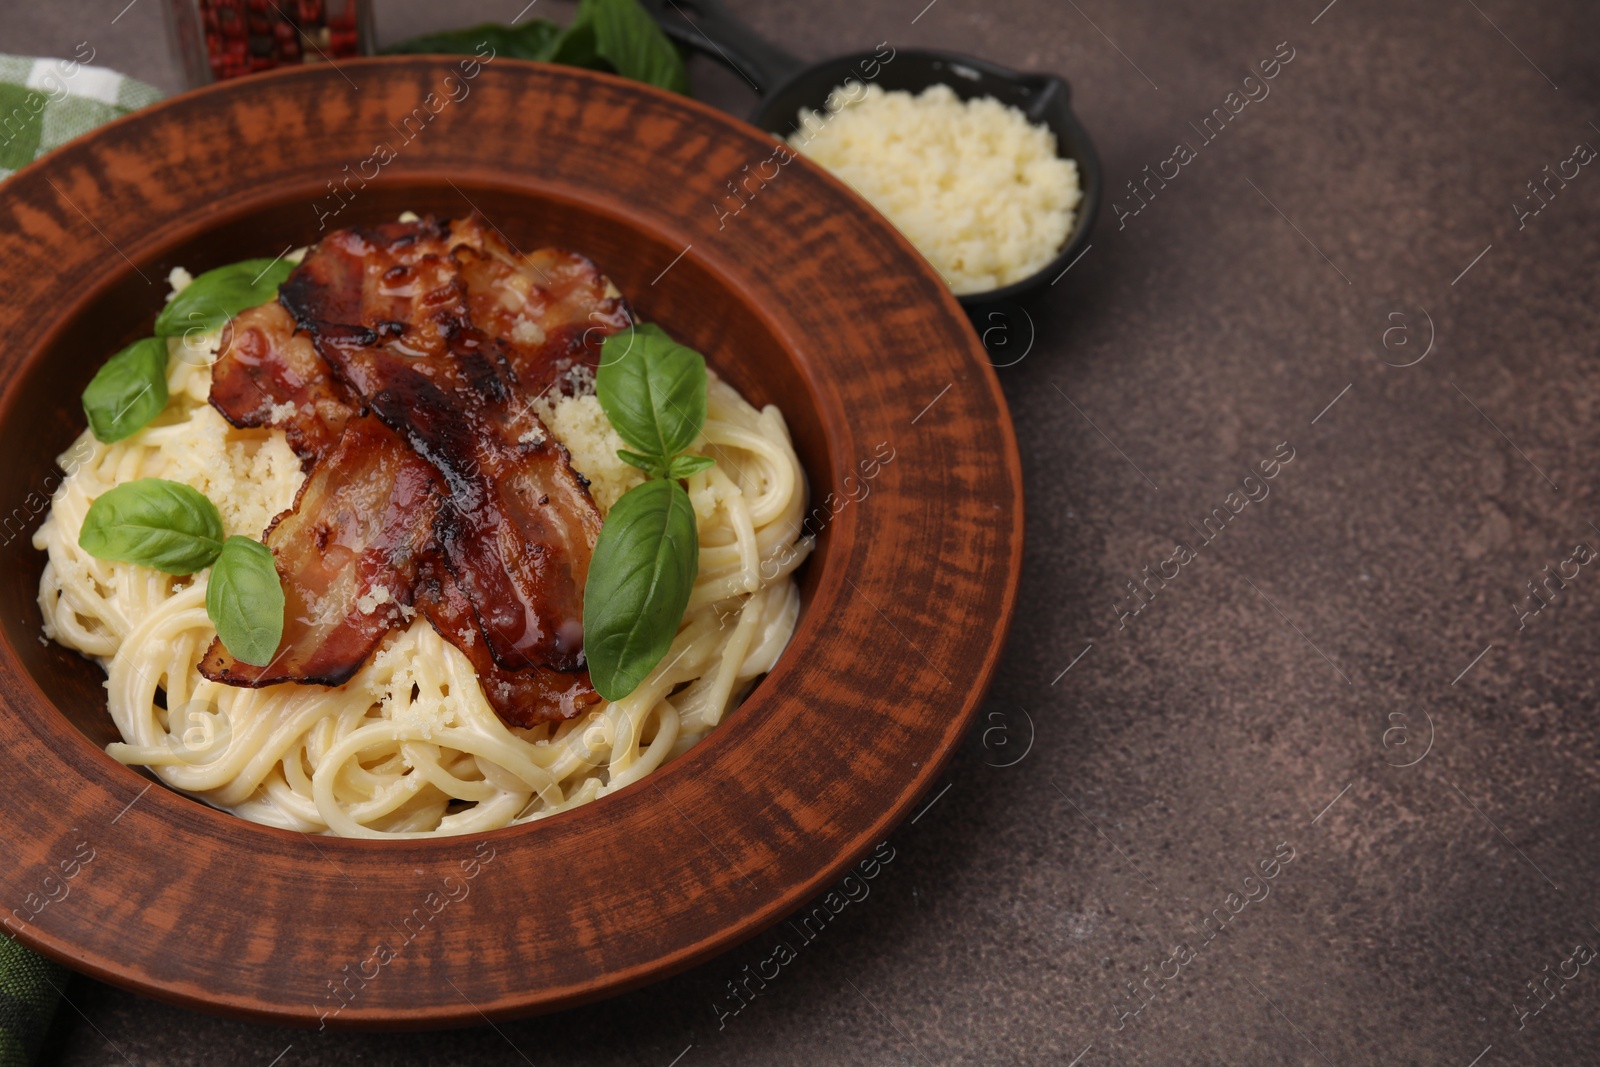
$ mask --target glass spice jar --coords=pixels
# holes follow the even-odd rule
[[[375,37],[370,0],[168,0],[166,11],[170,38],[190,87],[275,68],[307,62],[335,61],[373,52]]]

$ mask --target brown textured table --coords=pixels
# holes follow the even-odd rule
[[[1599,147],[1598,9],[1576,0],[1523,11],[1506,0],[1231,2],[1205,6],[1021,0],[762,5],[734,3],[758,29],[808,57],[890,43],[954,48],[1065,75],[1102,154],[1110,194],[1091,248],[1040,302],[990,322],[1025,459],[1029,508],[1023,601],[986,715],[925,810],[891,838],[892,856],[840,915],[774,974],[772,935],[645,991],[569,1014],[475,1030],[391,1036],[293,1032],[193,1015],[82,979],[52,1034],[52,1057],[65,1064],[857,1064],[1593,1064],[1600,1030],[1600,968],[1574,946],[1600,947],[1596,623],[1600,618],[1600,508],[1595,505],[1600,174],[1577,145]],[[156,2],[47,5],[4,0],[5,51],[63,55],[88,38],[102,63],[176,89]],[[379,2],[381,38],[518,13],[524,0],[466,5]],[[736,77],[695,62],[696,93],[741,113],[751,100]],[[1244,81],[1277,56],[1276,78]]]

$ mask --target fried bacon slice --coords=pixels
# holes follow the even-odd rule
[[[414,602],[440,635],[460,649],[472,663],[484,693],[499,716],[508,726],[526,727],[573,718],[602,699],[593,688],[587,671],[560,672],[536,666],[511,672],[499,666],[483,640],[472,606],[441,559],[423,561]]]
[[[484,220],[475,214],[452,225],[453,256],[459,264],[467,295],[469,314],[474,325],[502,341],[523,388],[540,394],[556,376],[577,362],[598,364],[599,346],[605,336],[627,328],[632,321],[630,310],[620,293],[589,258],[562,249],[544,248],[522,255],[510,247],[497,231],[485,228]]]
[[[235,427],[279,427],[285,430],[288,441],[306,469],[333,449],[352,413],[353,401],[346,389],[332,378],[328,367],[307,336],[297,333],[294,319],[276,300],[239,313],[224,329],[219,357],[212,367],[211,404]]]
[[[310,473],[293,509],[276,519],[267,533],[289,601],[283,643],[268,669],[237,663],[215,642],[201,665],[206,676],[238,686],[291,681],[336,685],[348,679],[412,604],[474,664],[486,695],[504,721],[517,727],[570,718],[599,701],[582,666],[582,595],[602,518],[564,450],[527,403],[578,363],[597,363],[600,341],[633,321],[623,297],[587,258],[552,248],[522,256],[477,214],[451,222],[432,218],[338,231],[319,242],[280,289],[280,301],[241,314],[230,325],[213,376],[212,403],[236,426],[281,426]]]
[[[359,332],[313,327],[319,349],[341,379],[443,476],[447,501],[435,524],[443,556],[478,618],[481,632],[496,663],[511,672],[540,665],[567,672],[582,668],[582,592],[602,518],[563,446],[554,440],[522,395],[499,343],[472,328],[457,332],[443,357],[409,357],[389,347],[369,347]]]
[[[373,341],[387,341],[403,355],[440,355],[446,351],[448,337],[470,325],[466,294],[457,262],[450,256],[450,223],[432,218],[339,230],[320,241],[280,288],[280,299],[304,330],[314,326],[363,327],[372,333]]]
[[[442,499],[438,473],[375,417],[358,415],[347,423],[336,447],[313,468],[290,509],[274,519],[263,538],[273,553],[286,598],[284,633],[277,653],[265,668],[237,662],[216,639],[199,665],[206,678],[232,685],[257,687],[289,681],[336,686],[348,680],[393,627],[400,625],[412,599],[419,562],[433,545],[433,527]]]
[[[339,231],[322,240],[282,287],[282,300],[301,325],[362,326],[403,355],[440,354],[453,330],[473,325],[501,341],[522,388],[535,395],[575,362],[597,363],[601,339],[630,325],[630,310],[619,292],[588,258],[552,247],[521,255],[477,213],[453,222],[431,218]]]

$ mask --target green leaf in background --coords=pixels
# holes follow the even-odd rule
[[[135,342],[117,353],[101,367],[82,394],[82,404],[94,436],[104,444],[124,439],[143,427],[164,409],[168,400],[167,377],[168,355],[166,340],[152,337]]]
[[[601,58],[597,49],[596,37],[592,19],[586,14],[586,5],[581,4],[573,21],[552,44],[549,54],[545,57],[549,62],[587,69],[607,71],[612,70]]]
[[[649,13],[635,0],[582,0],[578,17],[581,21],[586,13],[593,21],[597,54],[623,76],[686,95],[689,91],[686,68],[681,55]]]
[[[662,467],[696,440],[703,426],[706,412],[707,371],[704,358],[692,349],[672,341],[658,325],[645,324],[623,333],[609,335],[602,343],[601,362],[596,375],[596,393],[603,410],[627,445],[648,457],[659,458]]]
[[[689,496],[675,480],[650,480],[630,490],[619,499],[607,515],[592,558],[584,595],[584,636],[587,665],[595,689],[607,700],[616,701],[632,693],[664,657],[677,633],[698,573],[697,523]]]
[[[549,20],[536,19],[517,27],[486,23],[460,30],[446,31],[418,36],[389,46],[381,50],[386,54],[476,54],[481,44],[488,44],[496,56],[533,60],[549,61],[553,44],[562,34],[562,28]]]
[[[212,570],[206,594],[206,609],[225,648],[236,659],[255,666],[264,666],[271,662],[282,639],[285,599],[271,550],[261,542],[241,536],[227,538]]]
[[[423,35],[383,48],[385,54],[476,54],[485,42],[499,55],[613,72],[631,79],[687,95],[689,91],[686,67],[681,54],[645,9],[635,0],[582,0],[572,22],[564,29],[547,20],[537,19],[518,27],[486,23],[466,29]]]
[[[131,563],[178,575],[191,574],[212,564],[222,550],[224,533],[220,513],[207,497],[186,484],[155,478],[145,478],[118,485],[93,500],[79,534],[79,546],[96,558]]]
[[[678,455],[673,458],[666,473],[667,478],[678,479],[687,478],[703,470],[715,465],[716,461],[710,457],[694,455]]]
[[[250,259],[205,272],[197,277],[168,303],[156,320],[154,330],[158,337],[181,336],[191,332],[205,332],[218,328],[240,311],[263,304],[276,297],[279,285],[288,278],[296,265],[280,258],[275,261],[264,259]]]

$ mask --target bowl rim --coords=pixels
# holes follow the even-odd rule
[[[900,248],[902,264],[935,284],[943,320],[959,324],[966,336],[965,370],[972,370],[989,401],[1002,447],[998,458],[1012,503],[1000,606],[977,671],[964,692],[951,736],[905,785],[893,803],[877,812],[866,830],[801,881],[786,885],[761,908],[749,909],[711,935],[629,968],[612,971],[591,980],[503,999],[480,1013],[478,1006],[430,1007],[417,1010],[364,1012],[337,1026],[441,1026],[557,1009],[620,992],[703,961],[765,930],[824,889],[906,814],[936,780],[974,716],[992,680],[1013,615],[1021,574],[1023,519],[1021,465],[1010,417],[996,376],[958,302],[902,235],[883,222],[876,239]],[[280,1023],[314,1025],[317,1017],[306,1010],[223,993],[195,995],[193,983],[153,981],[110,955],[74,943],[77,939],[30,923],[17,939],[73,967],[129,988],[187,1006]],[[200,112],[214,99],[246,96],[262,88],[311,81],[333,82],[331,70],[308,66],[220,83],[152,105],[72,140],[21,169],[7,183],[8,191],[18,189],[17,179],[34,180],[129,127],[159,124],[175,113]],[[695,122],[722,128],[714,136],[749,141],[753,128],[701,102],[605,74],[502,58],[495,71],[511,70],[506,79],[543,77],[557,93],[564,82],[687,111]],[[591,804],[537,824],[545,828],[573,822],[599,808],[620,810],[623,799],[692,775],[733,743],[727,722],[707,741],[638,783],[605,798],[607,805]],[[470,168],[444,168],[476,186],[499,175],[506,185],[540,196],[578,200],[591,210],[619,212],[618,201],[597,193],[591,198],[562,183],[524,177],[513,179],[500,163]],[[800,344],[782,316],[751,294],[752,286],[728,268],[732,257],[703,254],[695,259],[737,293],[791,354]],[[450,66],[448,58],[407,56],[364,59],[341,64],[354,70],[425,73]],[[49,325],[14,356],[0,356],[15,371],[33,367],[71,319],[58,311]],[[230,830],[241,827],[286,841],[306,835],[252,824],[165,790],[161,792]],[[405,851],[436,849],[473,840],[508,840],[537,831],[532,824],[471,835],[408,843]],[[126,273],[119,265],[90,275],[94,280],[66,309],[74,311],[95,304]],[[40,740],[59,741],[61,730],[76,736],[79,753],[104,769],[122,767],[64,721],[52,706],[59,728]],[[831,555],[817,585],[819,597],[831,570],[844,568],[858,518],[855,514],[832,527],[845,547]],[[345,855],[397,853],[400,843],[328,838],[329,847]],[[154,248],[172,248],[188,233],[216,228],[219,217],[187,219],[188,229],[160,229]],[[833,175],[805,160],[801,168],[870,215],[877,214]],[[771,693],[800,667],[790,648],[751,700],[763,690]],[[0,631],[0,662],[15,666],[20,660],[8,637]],[[52,704],[27,669],[19,669],[41,707]],[[418,185],[429,181],[428,167],[403,171],[398,177]],[[8,415],[16,400],[15,375],[5,388],[3,409]],[[808,379],[822,370],[796,358],[795,367]],[[656,236],[684,232],[658,223]],[[240,213],[269,200],[242,201]],[[158,253],[148,249],[139,254],[149,259]]]

